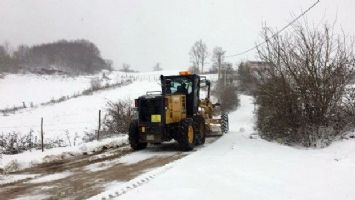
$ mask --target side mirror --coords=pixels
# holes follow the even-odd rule
[[[170,79],[166,79],[165,82],[165,86],[170,87],[171,87],[171,85],[172,81]]]

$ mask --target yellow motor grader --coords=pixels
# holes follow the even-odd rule
[[[219,104],[212,104],[210,100],[210,93],[211,83],[206,77],[193,74],[189,71],[182,71],[179,75],[167,76],[160,75],[162,91],[155,91],[149,92],[135,100],[135,116],[130,125],[129,130],[129,143],[134,150],[138,150],[146,148],[148,143],[160,143],[174,139],[178,142],[182,150],[188,151],[193,149],[196,145],[200,145],[205,143],[206,134],[211,134],[218,133],[223,134],[228,132],[228,115],[224,114],[217,116],[214,115]],[[207,92],[206,98],[200,99],[201,88],[206,88]]]

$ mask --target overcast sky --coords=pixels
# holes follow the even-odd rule
[[[162,67],[166,69],[186,69],[189,65],[189,51],[194,42],[199,39],[205,41],[210,52],[216,46],[221,46],[230,54],[237,53],[252,47],[259,38],[261,26],[265,23],[273,28],[281,28],[317,0],[0,0],[0,43],[7,41],[15,47],[20,44],[30,45],[47,42],[51,42],[61,39],[87,39],[95,43],[101,51],[103,57],[113,60],[116,68],[120,67],[122,63],[129,63],[133,68],[143,71],[150,71],[155,63],[160,62]],[[355,32],[355,0],[322,0],[307,16],[308,21],[315,24],[327,20],[332,22],[337,18],[337,24],[348,34],[352,36]],[[248,59],[255,60],[255,52],[250,54],[227,60],[234,63]]]

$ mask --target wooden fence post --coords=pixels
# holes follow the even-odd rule
[[[44,142],[43,139],[44,141],[43,137],[44,139],[43,134],[43,116],[41,119],[41,148],[43,153],[44,149]]]
[[[100,132],[101,126],[101,110],[99,110],[99,118],[98,122],[99,120],[98,125],[97,138],[98,141],[99,139]]]

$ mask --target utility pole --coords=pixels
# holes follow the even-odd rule
[[[227,81],[227,75],[226,71],[227,71],[225,66],[224,71],[224,87],[226,87],[226,81],[227,83],[226,79]]]
[[[43,153],[44,149],[44,142],[43,139],[44,141],[43,130],[43,116],[41,119],[41,149]]]

